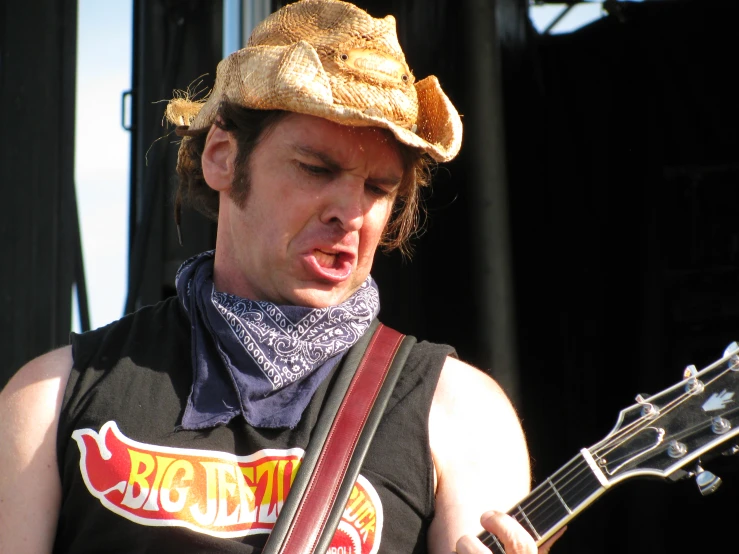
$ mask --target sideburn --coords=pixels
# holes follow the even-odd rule
[[[288,116],[290,112],[280,111],[269,111],[247,110],[230,104],[221,106],[221,128],[233,134],[237,138],[238,150],[236,158],[233,178],[229,196],[239,208],[243,208],[246,203],[251,186],[249,164],[252,153],[260,143],[284,117]],[[258,129],[258,133],[254,136],[254,129]]]
[[[250,178],[250,174],[247,169],[248,163],[248,157],[245,159],[238,159],[242,156],[237,156],[233,177],[232,185],[229,192],[229,196],[234,203],[241,209],[243,209],[246,203],[251,185]]]

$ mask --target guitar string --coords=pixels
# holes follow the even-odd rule
[[[672,402],[661,409],[659,415],[650,420],[642,421],[629,435],[619,440],[610,440],[599,448],[594,451],[593,456],[601,460],[610,458],[605,458],[612,452],[618,448],[626,441],[632,439],[641,432],[647,428],[654,427],[663,418],[668,415],[671,411],[690,398],[692,395],[688,393],[684,393]],[[614,459],[610,459],[611,464],[639,456],[629,453]],[[639,454],[640,455],[660,446],[669,447],[662,440]]]
[[[566,488],[571,483],[590,469],[582,458],[574,457],[551,477],[549,479],[549,486],[557,490]],[[522,507],[521,504],[527,504],[526,513],[531,514],[535,513],[537,509],[549,500],[552,493],[547,491],[546,481],[537,486],[528,497],[516,505]],[[560,476],[559,475],[564,469],[574,464],[574,468],[566,472]],[[544,501],[537,504],[536,503],[544,497]],[[571,477],[565,481],[565,477]],[[556,479],[557,485],[553,484]],[[572,472],[576,472],[573,477]]]
[[[656,416],[645,420],[645,415],[641,415],[638,419],[628,424],[618,431],[606,439],[605,443],[600,446],[596,445],[589,449],[594,456],[600,456],[604,455],[601,449],[606,449],[614,443],[620,443],[631,438],[637,433],[654,423],[660,418],[668,413],[674,403],[678,403],[692,396],[688,393],[684,392],[660,409]],[[620,444],[616,444],[604,454],[609,453],[613,448],[617,448]]]
[[[633,432],[635,427],[639,427],[641,424],[645,423],[643,415],[640,415],[638,419],[626,425],[615,433],[605,439],[604,444],[597,443],[589,448],[587,449],[595,456],[599,448],[606,448],[615,441],[619,441],[627,440],[629,438],[633,437],[633,434],[624,438],[624,435],[628,435]],[[637,428],[636,432],[642,430],[642,428]],[[655,420],[650,420],[647,422],[651,422]],[[658,417],[663,414],[659,414]]]
[[[574,508],[594,492],[591,488],[592,482],[580,477],[585,476],[592,476],[592,471],[584,460],[580,459],[575,475],[566,480],[558,479],[554,476],[550,478],[549,489],[544,484],[540,485],[541,489],[536,497],[529,498],[519,504],[520,509],[531,519],[540,520],[546,524],[551,517],[557,518],[554,524],[566,520]],[[572,499],[576,499],[576,505],[571,507],[564,501],[563,493]],[[552,509],[552,504],[567,514],[564,518],[557,516]],[[587,489],[587,494],[582,494],[583,489]],[[532,525],[538,531],[543,530]],[[539,515],[543,511],[545,516]],[[548,528],[554,527],[550,524]]]
[[[546,491],[546,482],[537,486],[530,497],[519,503],[516,508],[520,508],[519,514],[509,514],[522,524],[525,522],[519,516],[525,513],[528,517],[536,518],[536,514],[544,507],[547,502],[557,499],[557,504],[561,506],[563,502],[558,499],[555,494]],[[552,490],[557,490],[564,489],[578,477],[584,474],[590,474],[591,470],[585,461],[581,458],[576,457],[571,460],[549,479]],[[572,464],[576,464],[575,468],[567,472],[557,480],[557,487],[554,484],[557,474]],[[561,479],[573,473],[573,470],[577,472],[575,476],[563,482]],[[558,518],[554,525],[560,522],[564,522],[568,518]],[[584,480],[579,481],[580,488],[588,483]],[[528,522],[531,528],[538,533],[536,527],[530,522]],[[534,504],[544,496],[548,496],[545,500],[536,504]],[[486,532],[485,538],[494,537],[494,535]],[[487,546],[491,545],[483,539],[483,543]],[[571,494],[576,491],[571,489],[569,492]],[[537,494],[538,489],[542,490]],[[547,529],[552,529],[552,525]],[[524,509],[523,504],[527,507]]]
[[[589,465],[580,457],[575,457],[566,464],[556,473],[550,479],[550,485],[553,490],[561,490],[570,487],[572,491],[576,490],[571,484],[584,475],[589,476],[593,473]],[[547,489],[545,482],[535,488],[531,495],[516,506],[523,508],[522,504],[526,504],[525,513],[532,517],[548,502],[557,495]],[[586,480],[582,479],[574,486],[582,488],[588,484]],[[573,464],[576,464],[574,468],[562,474],[562,471]],[[559,504],[563,504],[560,500]]]
[[[712,424],[712,420],[705,420],[692,426],[681,430],[680,432],[673,435],[677,439],[693,434],[697,430],[710,427]],[[739,412],[739,407],[726,411],[721,415],[730,416]]]
[[[484,545],[490,548],[497,546],[500,551],[500,554],[505,554],[505,550],[503,546],[500,542],[495,535],[488,533],[485,538],[481,539]]]
[[[550,478],[551,484],[551,489],[547,491],[546,483],[542,483],[534,491],[534,495],[519,503],[511,515],[522,525],[526,524],[538,534],[540,530],[546,532],[553,529],[559,524],[563,524],[571,518],[571,511],[566,516],[562,517],[556,514],[553,509],[552,502],[561,510],[565,507],[570,508],[554,491],[562,491],[569,486],[568,495],[571,496],[589,484],[585,479],[581,479],[573,487],[572,483],[583,475],[592,476],[592,470],[582,459],[577,467],[558,479],[554,476]],[[528,519],[534,519],[538,526],[533,525]],[[565,481],[561,481],[562,477],[571,476]],[[546,512],[544,518],[540,514],[541,510]],[[525,520],[521,515],[526,514]],[[486,546],[492,546],[486,542]]]
[[[532,517],[549,502],[554,499],[552,491],[557,491],[565,488],[577,478],[584,474],[589,474],[591,468],[582,461],[575,457],[566,464],[547,481],[552,490],[547,492],[546,481],[535,488],[531,495],[517,505],[519,513],[528,519]],[[616,441],[617,437],[628,433],[634,427],[638,428],[631,434],[631,438],[640,431],[652,425],[690,398],[697,394],[686,391],[661,408],[658,416],[653,419],[644,421],[643,417],[628,425],[610,438],[608,442],[601,449],[607,449],[607,445]],[[731,366],[705,383],[704,387],[713,383],[731,371]],[[702,426],[707,427],[708,423],[704,422],[682,431],[681,435],[689,434]],[[557,485],[553,484],[558,474],[573,463],[577,464],[575,468],[567,472],[557,480]],[[483,539],[485,546],[492,546],[496,543],[502,548],[499,542],[494,535],[487,533],[485,539],[496,541],[488,545]],[[569,508],[562,498],[557,498],[555,505],[563,504]],[[564,483],[561,479],[570,475],[574,471],[578,472]],[[723,414],[726,415],[739,411],[739,407]],[[558,518],[554,525],[569,518]],[[539,533],[531,522],[527,522],[535,532]],[[612,451],[619,446],[614,445],[608,452]],[[602,457],[596,448],[596,456]],[[580,485],[586,485],[586,481],[581,481]],[[519,522],[524,523],[519,518],[513,515]],[[616,460],[617,462],[627,457],[625,456]],[[725,361],[717,361],[717,366]],[[546,532],[555,526],[550,526]],[[523,504],[527,505],[524,511]]]
[[[712,370],[726,363],[728,367],[710,380],[704,383],[704,387],[711,384],[728,373],[732,368],[731,361],[737,355],[733,355],[727,356],[717,361],[713,364],[707,367],[706,370]],[[620,437],[620,436],[629,432],[633,426],[637,426],[642,422],[643,416],[637,420],[626,426],[610,437],[609,442],[612,442]],[[682,395],[673,400],[673,403],[682,401],[694,395],[693,393],[685,392]],[[669,408],[670,404],[669,403],[660,411],[663,412],[665,408]],[[652,422],[659,418],[655,418]],[[662,412],[660,415],[664,415]]]
[[[528,517],[536,518],[535,513],[543,508],[544,504],[553,500],[553,496],[552,491],[547,491],[546,482],[538,486],[529,497],[516,506]],[[639,427],[641,423],[641,429],[634,430],[634,434],[656,423],[659,419],[668,414],[695,394],[686,391],[661,408],[658,416],[653,419],[644,421],[641,417],[639,421],[634,422],[626,427]],[[589,473],[589,468],[586,464],[577,474],[566,481],[562,483],[561,478],[570,475],[574,469],[566,473],[557,481],[557,486],[553,483],[557,477],[557,473],[549,479],[551,488],[555,491],[563,488],[570,484],[573,480],[585,473]],[[705,383],[704,386],[710,385],[720,378],[726,375],[731,370],[730,368],[721,372],[710,380]],[[694,426],[689,429],[684,430],[682,434],[689,434],[695,430],[702,426],[707,427],[709,423],[705,422]],[[561,468],[564,469],[577,460],[577,457]],[[555,502],[556,505],[563,504],[563,499],[557,498],[559,502]],[[739,411],[739,408],[723,414],[726,415],[735,411]],[[567,520],[566,516],[564,519],[558,518],[557,522]],[[532,523],[528,522],[530,526],[536,530]],[[537,504],[543,497],[547,497],[542,501]],[[626,456],[616,460],[617,461],[626,458]],[[615,442],[612,436],[610,442]],[[614,449],[616,444],[609,452]]]
[[[543,502],[533,508],[529,508],[530,501],[525,503],[527,505],[526,509],[522,506],[524,502],[522,501],[516,508],[520,507],[520,511],[515,509],[510,511],[509,515],[523,525],[525,520],[521,516],[525,514],[530,517],[535,518],[538,513],[540,508],[546,503]],[[540,530],[530,522],[528,522],[529,526],[536,532]],[[489,539],[492,535],[489,533],[485,532],[485,537]],[[482,539],[486,546],[490,544],[485,543],[485,539]],[[542,494],[538,494],[538,498],[541,498]],[[560,517],[557,521],[562,521]]]
[[[535,518],[537,513],[549,502],[555,500],[555,504],[566,506],[566,510],[571,508],[561,500],[552,491],[562,491],[569,486],[568,495],[572,495],[588,484],[586,480],[582,479],[572,487],[571,484],[583,475],[592,475],[592,470],[580,455],[573,458],[549,478],[549,484],[545,481],[536,487],[528,497],[520,502],[516,507],[522,509],[527,516]],[[574,463],[575,467],[563,473],[564,470]],[[555,524],[568,519],[558,518]],[[490,537],[490,533],[485,532],[483,536]],[[517,519],[517,514],[508,514]],[[520,519],[518,523],[524,523]],[[548,491],[547,484],[550,486]],[[535,530],[535,526],[531,525]]]
[[[554,494],[546,489],[546,483],[543,483],[534,490],[532,495],[516,506],[523,509],[523,504],[526,504],[525,513],[530,517],[536,518],[536,513],[542,509],[547,502],[551,501]],[[550,479],[552,488],[555,490],[563,489],[569,485],[584,474],[590,475],[593,471],[584,461],[580,461],[576,468],[567,472],[554,482],[557,477],[557,474]],[[670,408],[661,410],[660,414],[657,418],[645,422],[642,418],[638,421],[632,423],[628,427],[638,427],[641,422],[642,428],[648,426],[670,411],[673,406],[668,405]],[[679,404],[690,396],[688,393],[684,393],[671,402],[671,404]],[[563,467],[562,470],[577,460],[577,459],[576,457]],[[633,436],[643,429],[638,428],[633,431]],[[604,448],[615,440],[612,436]],[[581,486],[587,485],[586,481],[582,480],[580,483]],[[565,481],[561,479],[569,476],[571,477]],[[577,474],[570,476],[574,470]],[[622,435],[626,433],[618,433]]]
[[[695,433],[697,430],[711,427],[712,423],[710,420],[705,420],[691,427],[689,427],[684,429],[680,432],[672,435],[673,439],[677,440],[685,436],[688,436]],[[611,463],[619,462],[619,461],[627,459],[629,456],[626,455],[611,461]],[[730,411],[724,412],[724,415],[730,415],[739,411],[739,407]],[[669,447],[669,445],[665,445],[663,450]],[[675,462],[680,458],[674,458]],[[727,437],[727,440],[731,437]]]
[[[675,407],[687,399],[697,394],[685,391],[679,396],[674,399],[663,407],[657,417],[651,420],[648,420],[647,423],[655,423],[659,418],[668,413]],[[718,379],[724,376],[731,371],[731,365],[720,372],[710,380],[703,384],[703,388],[714,383]],[[707,369],[712,369],[720,366],[726,362],[730,362],[731,358],[727,357],[718,361]],[[609,442],[613,442],[622,432],[620,432],[611,436]],[[632,423],[634,424],[644,423],[642,422],[643,417]],[[629,430],[629,426],[620,431],[624,431]]]
[[[524,509],[522,505],[526,505],[525,513],[528,517],[537,519],[535,514],[539,511],[544,508],[545,504],[553,499],[553,493],[546,490],[546,482],[538,486],[533,492],[531,496],[518,504],[519,511]],[[567,472],[557,480],[557,475],[561,470],[554,475],[550,479],[553,490],[558,490],[563,489],[585,473],[590,475],[592,470],[584,461],[580,460],[576,457],[571,460],[561,469],[564,469],[577,462],[576,467]],[[661,418],[669,413],[676,407],[692,396],[690,393],[683,393],[673,400],[660,410],[660,414],[656,418],[646,421],[642,418],[638,421],[632,423],[628,427],[638,427],[633,432],[632,437],[644,428],[653,424]],[[494,535],[488,533],[485,537],[489,540],[495,540]],[[607,449],[607,445],[614,442],[613,436],[601,450]],[[525,523],[515,514],[510,514],[522,524]],[[568,519],[557,518],[555,525],[559,522]],[[487,546],[491,546],[496,543],[487,544],[483,539],[483,543]],[[564,483],[561,479],[570,476]],[[586,485],[585,481],[581,480],[579,484]],[[619,445],[616,445],[607,452],[610,452]],[[630,437],[625,438],[620,441],[622,442]],[[534,526],[529,523],[538,533]],[[642,428],[638,429],[641,423]],[[561,500],[557,505],[562,504]],[[575,471],[575,475],[570,475]],[[626,433],[618,433],[622,435]]]
[[[654,424],[660,419],[668,414],[691,397],[696,396],[696,393],[691,393],[686,391],[664,406],[660,411],[658,416],[651,420],[645,421],[641,429],[636,430],[634,434]],[[724,376],[732,370],[729,368],[722,371],[710,380],[704,383],[704,387],[712,384],[717,380]],[[610,449],[605,452],[597,451],[593,454],[600,457],[608,454],[616,448],[618,448],[619,444],[613,444]],[[601,448],[607,448],[607,444],[615,442],[612,436],[608,443]]]
[[[557,485],[551,484],[557,489],[565,488],[569,485],[576,479],[584,474],[588,475],[592,475],[592,470],[582,459],[578,460],[577,456],[562,468],[563,469],[577,461],[579,466],[558,478]],[[527,509],[527,513],[533,513],[544,503],[537,505],[536,501],[552,493],[547,493],[543,483],[533,491],[534,495],[540,487],[542,491],[537,495],[527,499],[526,500],[527,505],[531,506],[530,512]],[[574,471],[578,472],[565,481],[561,480],[565,477],[569,476]],[[636,427],[639,423],[638,421],[630,424],[626,427]],[[549,498],[545,498],[545,502],[549,500]],[[556,473],[553,477],[557,477]],[[583,484],[587,484],[584,481]]]

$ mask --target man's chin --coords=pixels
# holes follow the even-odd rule
[[[293,291],[291,300],[294,305],[319,309],[338,305],[346,300],[357,290],[358,286],[349,287],[349,286],[341,287],[327,287],[327,289],[315,288],[311,288],[301,289]]]

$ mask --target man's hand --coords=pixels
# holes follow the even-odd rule
[[[480,521],[485,529],[496,536],[503,545],[507,554],[547,554],[552,545],[565,531],[566,527],[560,530],[538,548],[533,539],[518,522],[503,512],[489,511],[483,514]],[[457,542],[456,549],[457,554],[489,554],[490,550],[478,539],[472,536],[464,536]]]

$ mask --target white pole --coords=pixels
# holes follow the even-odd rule
[[[271,12],[271,0],[243,0],[243,26],[242,28],[245,45],[255,26],[267,17]]]
[[[240,49],[244,42],[242,31],[242,0],[223,0],[223,58]]]

